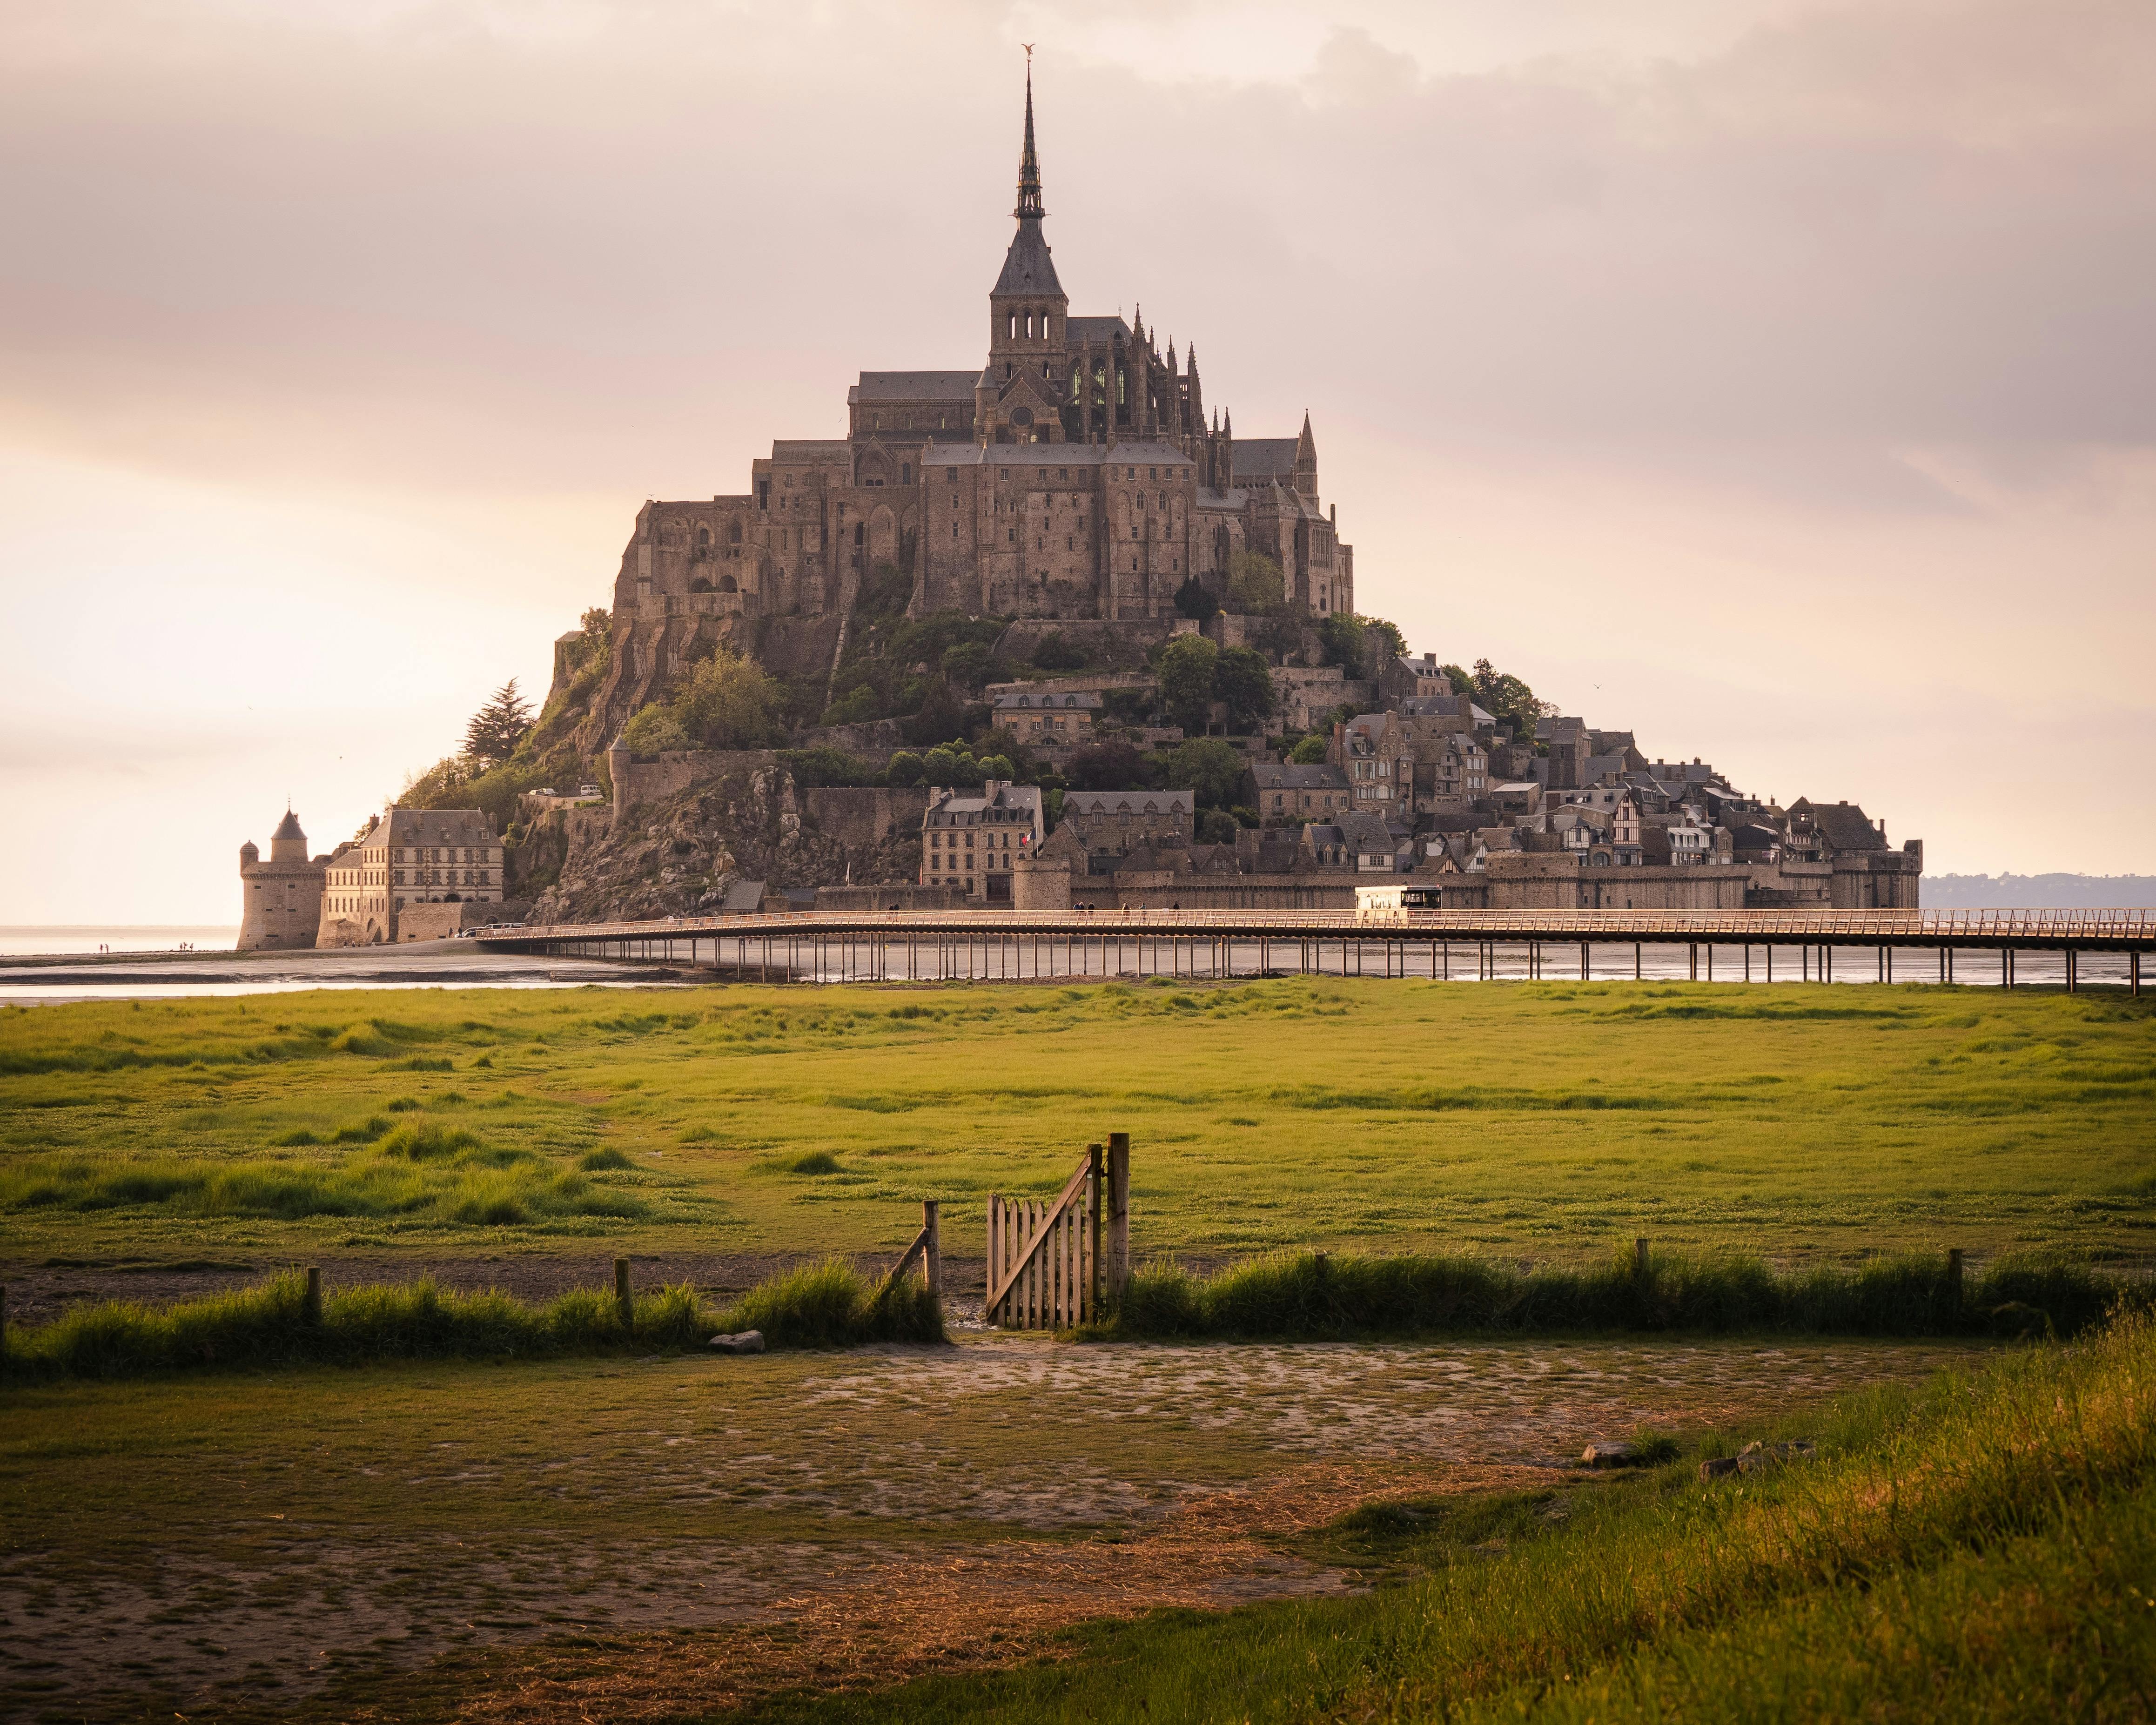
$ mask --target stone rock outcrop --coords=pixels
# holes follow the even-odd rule
[[[629,808],[618,825],[611,809],[596,806],[552,811],[534,824],[516,851],[516,892],[533,896],[532,922],[577,922],[712,914],[732,884],[745,878],[777,887],[915,881],[919,874],[921,793],[865,788],[798,790],[790,773],[775,765],[702,782],[665,799]]]

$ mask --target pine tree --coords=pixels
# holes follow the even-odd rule
[[[532,715],[529,706],[518,694],[516,680],[512,677],[469,722],[464,748],[467,756],[489,769],[509,760],[532,726]]]

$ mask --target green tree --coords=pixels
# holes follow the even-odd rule
[[[1375,675],[1380,658],[1386,653],[1402,654],[1405,649],[1404,639],[1398,627],[1386,619],[1335,613],[1322,620],[1318,628],[1324,663],[1341,665],[1353,676],[1365,677]]]
[[[1530,686],[1517,675],[1499,672],[1486,657],[1476,661],[1471,680],[1472,691],[1478,704],[1498,721],[1509,726],[1517,737],[1532,742],[1539,718],[1555,711],[1553,705],[1538,701]]]
[[[1193,790],[1198,805],[1225,809],[1235,802],[1246,768],[1242,754],[1222,738],[1189,739],[1176,747],[1168,757],[1165,788]]]
[[[1456,664],[1446,664],[1440,668],[1447,678],[1455,694],[1472,696],[1475,692],[1473,678],[1468,671]]]
[[[1323,732],[1312,732],[1297,742],[1287,757],[1289,763],[1304,765],[1322,764],[1326,760],[1329,751],[1330,737]]]
[[[1240,824],[1234,815],[1219,808],[1206,809],[1199,818],[1196,831],[1198,842],[1214,845],[1233,844],[1240,829]]]
[[[934,786],[957,788],[979,787],[986,777],[982,763],[961,745],[945,744],[929,749],[923,757],[923,782]]]
[[[1175,608],[1181,615],[1204,623],[1219,612],[1219,605],[1211,593],[1193,572],[1178,589],[1173,598]]]
[[[696,664],[670,706],[675,721],[697,747],[716,749],[745,749],[767,746],[778,739],[783,691],[762,667],[721,642],[708,658]]]
[[[822,726],[828,726],[860,723],[875,718],[878,702],[876,692],[872,684],[861,683],[837,700],[823,712],[819,721]]]
[[[1267,614],[1278,609],[1286,603],[1285,573],[1280,563],[1260,552],[1240,551],[1231,553],[1227,564],[1226,609],[1246,614]]]
[[[497,691],[467,725],[464,753],[483,768],[490,768],[511,759],[532,726],[532,712],[528,704],[519,696],[516,679],[513,677]]]
[[[404,808],[438,808],[462,806],[459,799],[474,778],[470,761],[465,757],[445,757],[430,768],[407,778],[402,788],[391,800],[394,806]]]
[[[988,677],[993,660],[991,648],[983,643],[975,641],[956,644],[946,648],[941,655],[940,666],[947,682],[968,692],[978,692]]]
[[[1173,721],[1188,732],[1203,732],[1206,726],[1213,692],[1214,668],[1219,654],[1214,642],[1202,635],[1187,634],[1173,637],[1161,650],[1156,665],[1163,704]]]
[[[1010,757],[1000,752],[979,758],[978,763],[984,780],[991,779],[1006,782],[1015,782],[1019,776],[1017,768]]]
[[[921,782],[924,768],[921,756],[911,751],[900,750],[891,755],[888,763],[886,778],[889,784],[895,787],[916,786]]]
[[[1240,732],[1250,731],[1274,711],[1275,695],[1269,667],[1261,655],[1246,647],[1229,647],[1219,652],[1214,664],[1213,696],[1225,705],[1229,730]]]
[[[1134,788],[1142,784],[1144,772],[1143,759],[1133,744],[1121,737],[1108,737],[1075,752],[1070,762],[1066,778],[1071,788],[1082,790],[1101,791]]]
[[[642,707],[623,728],[620,740],[634,753],[646,754],[690,749],[694,745],[689,735],[669,708],[656,702]]]

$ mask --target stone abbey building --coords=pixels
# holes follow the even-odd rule
[[[1219,594],[1235,552],[1259,551],[1281,565],[1288,598],[1314,614],[1353,611],[1353,556],[1319,499],[1317,452],[1306,413],[1300,437],[1237,439],[1229,414],[1207,413],[1194,345],[1179,361],[1172,341],[1164,357],[1139,316],[1073,316],[1047,242],[1029,73],[1014,234],[989,295],[986,363],[964,370],[863,372],[849,393],[844,438],[775,441],[769,458],[754,460],[748,494],[644,505],[623,561],[613,598],[616,619],[632,619],[653,658],[678,653],[686,638],[737,629],[734,619],[844,617],[865,579],[886,566],[911,577],[913,615],[944,609],[1028,618],[1137,620],[1172,615],[1176,592],[1193,574]]]

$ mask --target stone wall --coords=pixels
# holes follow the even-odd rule
[[[859,912],[875,911],[926,911],[979,909],[963,888],[925,886],[914,883],[894,883],[879,886],[826,886],[817,889],[816,910]]]
[[[814,787],[798,793],[804,821],[828,839],[849,849],[863,849],[896,840],[911,842],[917,852],[922,820],[933,793],[930,787]]]
[[[455,902],[424,902],[406,905],[397,913],[396,941],[400,942],[451,938],[463,929],[522,922],[531,906],[517,901],[464,901]]]
[[[632,757],[618,751],[609,752],[608,762],[613,778],[613,806],[624,813],[639,805],[663,801],[696,785],[736,773],[752,773],[776,766],[776,755],[769,750],[727,751],[669,751],[650,757]]]

